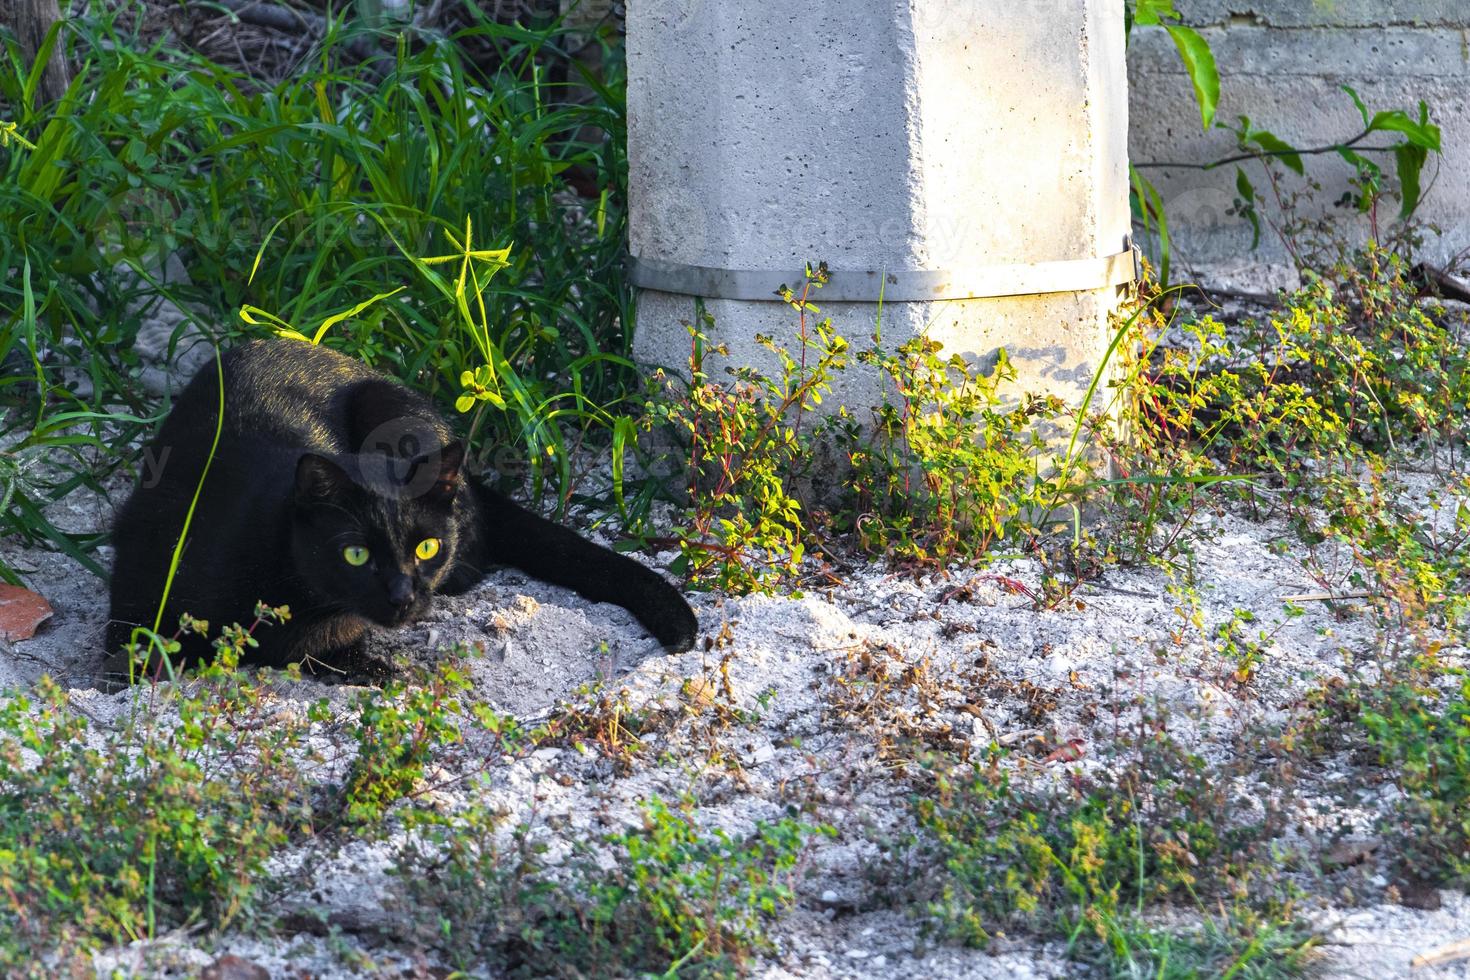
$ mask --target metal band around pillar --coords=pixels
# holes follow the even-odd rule
[[[990,266],[961,270],[830,271],[830,279],[819,295],[822,302],[931,302],[1084,291],[1131,283],[1141,277],[1138,250],[1132,248],[1114,255],[1092,259]],[[779,301],[778,292],[783,285],[795,288],[805,281],[804,271],[740,270],[689,265],[652,259],[632,257],[628,273],[633,284],[644,289],[710,298],[750,301]]]

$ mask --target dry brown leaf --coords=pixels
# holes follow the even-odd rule
[[[1078,738],[1073,738],[1041,760],[1043,765],[1059,762],[1074,762],[1080,760],[1085,754],[1085,740]]]
[[[45,598],[22,587],[0,583],[0,637],[10,642],[24,640],[33,636],[38,625],[53,614],[52,608]]]

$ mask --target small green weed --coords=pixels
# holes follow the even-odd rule
[[[808,535],[796,487],[816,462],[821,435],[829,426],[807,418],[831,389],[832,378],[847,364],[847,342],[835,333],[829,319],[811,323],[808,316],[820,312],[809,296],[827,280],[825,266],[807,267],[807,280],[800,293],[786,289],[784,299],[799,316],[795,355],[769,335],[756,338],[780,363],[780,377],[771,377],[749,366],[725,366],[729,381],[714,381],[707,360],[711,354],[729,357],[725,346],[711,347],[703,330],[713,322],[706,313],[699,326],[691,326],[690,380],[686,384],[657,373],[655,394],[647,403],[643,426],[673,432],[686,453],[688,506],[676,537],[682,553],[675,569],[700,582],[733,592],[769,590],[798,573]]]
[[[1215,627],[1214,636],[1217,650],[1236,665],[1230,679],[1241,686],[1252,683],[1258,669],[1269,653],[1276,636],[1290,620],[1299,617],[1303,612],[1300,606],[1287,605],[1285,618],[1269,629],[1256,626],[1257,617],[1247,609],[1234,609],[1230,620]],[[1250,635],[1252,626],[1255,626],[1254,635]]]
[[[235,629],[217,662],[199,671],[188,685],[161,685],[150,690],[151,711],[113,726],[91,721],[71,707],[64,691],[45,679],[33,695],[11,692],[0,711],[0,958],[7,975],[54,976],[44,957],[64,949],[80,954],[100,944],[130,941],[203,920],[222,927],[249,917],[259,905],[268,857],[294,835],[312,832],[313,818],[308,779],[307,721],[277,714],[267,692],[233,669],[248,633]]]
[[[433,750],[463,741],[460,720],[470,712],[494,731],[500,731],[505,723],[478,703],[465,707],[459,696],[470,689],[469,681],[453,659],[415,683],[392,679],[380,689],[365,691],[354,699],[355,720],[349,732],[358,748],[344,790],[344,818],[350,823],[371,823],[380,820],[391,805],[415,791],[423,781]]]
[[[1094,965],[1103,976],[1125,980],[1195,980],[1202,977],[1229,977],[1244,980],[1273,980],[1312,976],[1320,938],[1288,916],[1257,913],[1237,905],[1216,914],[1201,911],[1199,926],[1167,927],[1151,924],[1136,915],[1105,923],[1106,944],[1094,950],[1074,949],[1076,958]]]
[[[1383,459],[1368,458],[1356,472],[1322,475],[1314,489],[1320,505],[1316,513],[1305,509],[1295,517],[1300,532],[1309,543],[1330,540],[1354,557],[1344,583],[1369,599],[1383,621],[1420,632],[1432,623],[1457,628],[1470,608],[1465,589],[1470,580],[1470,552],[1463,546],[1470,533],[1470,511],[1461,495],[1467,490],[1463,478],[1450,484],[1449,493],[1436,493],[1429,498],[1427,510],[1416,507]],[[1454,507],[1448,522],[1426,511]],[[1329,572],[1313,561],[1320,577],[1328,580]]]
[[[512,975],[608,976],[635,973],[688,976],[730,976],[739,973],[752,954],[766,947],[765,925],[793,902],[791,883],[810,837],[833,834],[831,828],[790,819],[758,824],[750,835],[736,838],[722,830],[701,831],[691,814],[654,797],[643,805],[643,826],[602,840],[615,856],[610,866],[585,846],[563,865],[549,868],[528,824],[514,830],[507,847],[496,843],[501,816],[477,809],[435,820],[424,845],[412,844],[401,867],[415,909],[433,909],[439,944],[467,967],[478,956]]]
[[[943,357],[940,343],[918,336],[888,352],[875,337],[875,346],[858,354],[857,359],[878,369],[885,380],[882,403],[875,409],[872,436],[854,434],[845,519],[866,551],[924,563],[981,556],[1002,540],[1013,541],[1035,535],[1030,511],[1039,505],[1039,460],[1047,455],[1042,431],[1067,415],[1058,397],[1027,394],[1019,406],[1004,406],[1000,390],[1016,376],[1003,349],[990,373],[981,373],[958,355]]]
[[[1132,741],[1136,759],[1122,756],[1123,746],[1113,746],[1109,765],[1096,776],[1071,775],[1069,795],[1022,787],[1012,779],[1007,758],[998,752],[957,779],[938,774],[936,792],[913,799],[916,819],[943,872],[939,895],[929,906],[941,933],[971,945],[986,946],[996,934],[1017,929],[1058,933],[1067,939],[1074,956],[1103,964],[1114,975],[1177,975],[1164,968],[1178,954],[1180,963],[1205,957],[1215,968],[1252,963],[1250,975],[1281,975],[1305,953],[1305,935],[1295,925],[1289,907],[1248,901],[1254,828],[1226,823],[1228,793],[1201,759],[1182,751],[1167,735],[1142,732]],[[1197,891],[1206,881],[1230,901],[1231,913],[1220,923],[1206,915],[1202,931],[1192,934],[1149,927],[1143,918],[1148,903],[1179,895],[1198,905]]]
[[[670,971],[673,964],[698,965],[700,972],[728,973],[753,952],[765,947],[763,921],[789,906],[794,897],[789,883],[809,836],[816,834],[832,835],[832,828],[805,824],[789,818],[773,823],[758,823],[754,832],[741,840],[721,829],[700,832],[689,814],[672,809],[655,797],[644,805],[644,827],[608,838],[608,843],[625,855],[608,874],[583,879],[582,885],[591,903],[586,913],[597,939],[620,949],[622,961]]]
[[[1470,881],[1470,675],[1462,670],[1448,670],[1444,675],[1458,684],[1445,693],[1419,685],[1398,684],[1364,704],[1361,719],[1385,763],[1391,766],[1402,794],[1391,824],[1394,838],[1403,849],[1401,861],[1415,878],[1462,884]]]
[[[1154,364],[1144,373],[1138,397],[1142,416],[1133,434],[1149,449],[1187,439],[1234,471],[1267,472],[1288,488],[1299,486],[1306,477],[1300,464],[1303,459],[1360,456],[1364,450],[1385,450],[1419,437],[1463,437],[1464,410],[1470,391],[1470,352],[1451,329],[1447,317],[1433,318],[1415,304],[1402,259],[1370,245],[1355,261],[1333,270],[1336,281],[1318,277],[1286,300],[1284,309],[1265,320],[1243,320],[1237,334],[1207,315],[1182,322],[1183,345],[1155,348]]]
[[[549,745],[566,745],[581,753],[588,753],[594,749],[613,762],[621,773],[630,772],[633,758],[642,746],[640,737],[650,719],[648,711],[636,709],[630,704],[627,689],[611,690],[599,682],[581,686],[569,700],[559,703],[546,725],[541,743]]]

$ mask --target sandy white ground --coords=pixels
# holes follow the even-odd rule
[[[1306,613],[1277,630],[1256,682],[1243,691],[1202,631],[1187,624],[1165,574],[1151,569],[1112,570],[1057,611],[1039,611],[1015,586],[1039,590],[1039,571],[1028,561],[917,579],[865,564],[843,573],[844,584],[789,598],[696,596],[703,637],[719,641],[681,655],[664,655],[626,613],[503,570],[465,597],[439,599],[427,620],[377,642],[427,661],[452,643],[485,650],[472,666],[476,697],[527,720],[543,716],[585,684],[602,679],[633,706],[687,704],[687,679],[714,685],[727,672],[732,700],[759,720],[723,731],[723,761],[714,762],[697,724],[652,734],[626,775],[595,753],[550,747],[491,767],[485,789],[446,789],[447,794],[478,792],[520,817],[536,807],[538,829],[554,846],[635,825],[641,799],[692,792],[701,800],[700,823],[740,830],[782,815],[793,800],[809,803],[840,835],[816,846],[793,913],[773,928],[777,948],[755,972],[764,977],[1014,977],[1079,975],[1057,945],[1009,939],[987,953],[921,942],[918,917],[875,900],[863,870],[877,855],[870,832],[902,821],[907,790],[884,778],[875,739],[835,707],[861,651],[880,651],[891,676],[921,666],[934,681],[932,698],[901,703],[902,721],[947,741],[982,749],[995,739],[1036,755],[1075,740],[1083,752],[1073,766],[1096,766],[1112,733],[1142,710],[1167,718],[1173,737],[1211,759],[1234,752],[1234,735],[1284,718],[1305,692],[1376,648],[1372,619],[1340,604],[1305,602]],[[130,693],[105,695],[90,688],[106,606],[104,586],[64,557],[7,546],[6,559],[55,605],[55,616],[34,639],[0,647],[0,683],[25,686],[45,672],[63,679],[78,707],[101,719],[118,716]],[[1445,891],[1440,910],[1420,911],[1384,902],[1385,869],[1368,863],[1353,890],[1364,902],[1313,911],[1327,935],[1322,967],[1330,977],[1409,977],[1412,957],[1470,936],[1470,898]],[[1318,591],[1286,529],[1223,512],[1207,516],[1195,559],[1207,630],[1248,608],[1266,629],[1285,619],[1282,597]],[[434,961],[348,933],[339,941],[367,958],[348,963],[325,938],[308,935],[266,941],[235,935],[216,942],[187,937],[107,952],[96,959],[99,969],[160,976],[193,974],[224,952],[235,953],[281,976],[423,976]],[[334,855],[302,855],[317,886],[284,900],[289,907],[318,909],[342,922],[392,922],[394,882],[374,848],[351,846]],[[1241,790],[1241,807],[1293,805],[1294,833],[1329,835],[1340,820],[1366,835],[1389,787],[1384,784],[1354,804],[1319,793],[1284,802]],[[109,504],[75,494],[52,518],[70,529],[96,528],[109,518]],[[310,680],[280,689],[281,700],[304,705],[325,695],[340,705],[349,691]],[[1411,973],[1416,977],[1470,977],[1470,960]],[[445,771],[470,761],[450,756]]]

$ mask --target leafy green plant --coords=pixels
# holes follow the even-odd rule
[[[1061,934],[1073,956],[1102,964],[1114,976],[1193,975],[1173,972],[1192,962],[1197,970],[1251,976],[1295,975],[1313,943],[1286,908],[1264,903],[1261,911],[1246,900],[1252,828],[1224,822],[1228,799],[1203,760],[1181,750],[1167,735],[1142,733],[1111,748],[1118,757],[1096,776],[1072,775],[1073,794],[1067,797],[1019,786],[1008,773],[1006,756],[997,752],[956,778],[938,773],[936,793],[914,797],[913,809],[925,840],[943,871],[929,910],[944,935],[982,947],[999,931],[1020,928]],[[1159,929],[1146,923],[1146,904],[1174,894],[1193,899],[1204,915],[1198,930]],[[1196,891],[1207,873],[1214,888],[1233,881],[1230,912],[1217,919],[1205,913]],[[1123,758],[1131,747],[1137,758]]]
[[[610,689],[600,682],[580,686],[568,699],[560,702],[548,720],[540,743],[550,745],[566,745],[581,753],[589,753],[595,750],[612,761],[621,773],[631,771],[633,759],[642,746],[640,737],[651,720],[649,711],[636,709],[630,703],[627,689]]]
[[[596,872],[584,864],[576,889],[588,902],[577,911],[585,933],[561,939],[589,951],[615,951],[617,964],[674,973],[729,974],[741,965],[750,954],[764,946],[764,922],[790,905],[793,899],[790,882],[809,836],[833,834],[832,828],[810,825],[788,818],[772,823],[759,822],[751,835],[737,839],[721,829],[701,831],[690,816],[653,797],[644,805],[644,827],[607,838],[619,856],[610,872]]]
[[[1355,472],[1325,475],[1316,489],[1326,514],[1321,519],[1308,512],[1296,516],[1300,530],[1307,541],[1333,541],[1355,559],[1344,583],[1355,593],[1369,600],[1383,621],[1418,632],[1431,625],[1459,628],[1468,609],[1465,586],[1470,580],[1470,557],[1463,545],[1470,528],[1470,513],[1455,499],[1452,523],[1440,531],[1423,524],[1421,512],[1405,503],[1403,487],[1390,476],[1383,461],[1373,457]],[[1307,567],[1318,567],[1314,559]],[[1328,578],[1325,569],[1318,576]]]
[[[1377,210],[1387,190],[1383,167],[1366,154],[1388,154],[1394,158],[1400,204],[1398,217],[1407,222],[1421,203],[1423,186],[1422,172],[1431,154],[1442,154],[1441,128],[1431,122],[1427,103],[1419,102],[1417,116],[1402,110],[1384,110],[1371,113],[1357,92],[1350,86],[1342,86],[1362,117],[1363,130],[1340,143],[1303,149],[1293,146],[1269,131],[1256,128],[1248,117],[1241,115],[1237,126],[1221,126],[1235,134],[1241,153],[1209,164],[1207,169],[1254,160],[1261,162],[1275,200],[1280,204],[1284,199],[1278,176],[1272,165],[1277,163],[1301,177],[1306,176],[1303,157],[1332,152],[1354,166],[1354,192],[1341,202],[1370,217],[1371,236],[1376,242],[1385,239]],[[1252,225],[1255,243],[1259,241],[1261,230],[1260,195],[1243,168],[1236,166],[1237,209]],[[1286,246],[1300,266],[1304,264],[1302,252],[1278,229]],[[1397,138],[1386,145],[1364,147],[1363,142],[1375,136]]]
[[[342,815],[349,824],[379,823],[393,803],[432,787],[425,782],[434,751],[463,742],[468,730],[492,740],[501,754],[517,750],[541,737],[541,733],[526,733],[513,719],[499,715],[485,705],[462,697],[472,688],[460,656],[449,656],[431,672],[423,672],[403,680],[389,680],[379,688],[362,692],[353,701],[354,720],[348,730],[357,750],[343,789]]]
[[[411,792],[422,781],[432,749],[458,742],[462,736],[455,719],[458,706],[453,697],[469,688],[466,679],[451,667],[443,667],[423,687],[390,680],[382,689],[365,692],[357,697],[354,706],[356,718],[351,732],[358,748],[345,789],[345,816],[349,822],[362,823],[380,819],[389,806]]]
[[[1182,474],[1159,458],[1148,473],[1101,479],[1104,462],[1138,458],[1111,416],[1123,406],[1139,364],[1120,355],[1142,330],[1144,305],[1121,317],[1112,343],[1082,404],[1072,408],[1056,396],[1024,393],[1015,401],[1015,372],[1003,348],[989,370],[944,352],[934,339],[920,335],[889,349],[879,333],[856,355],[826,319],[809,326],[810,294],[825,281],[825,268],[809,266],[806,291],[785,297],[798,316],[793,348],[763,334],[756,339],[772,355],[776,374],[751,366],[725,368],[733,382],[713,382],[707,358],[727,351],[709,347],[705,329],[692,327],[691,381],[656,376],[661,387],[648,402],[641,426],[673,433],[690,460],[684,526],[669,540],[684,549],[682,569],[729,591],[765,590],[798,577],[805,548],[826,538],[804,514],[818,519],[871,553],[922,565],[953,559],[982,560],[1003,545],[1042,558],[1049,568],[1040,602],[1051,607],[1066,599],[1089,566],[1111,563],[1112,552],[1082,530],[1081,510],[1100,495],[1146,484],[1158,491],[1180,485],[1197,488],[1228,478],[1200,465]],[[878,380],[880,391],[869,421],[845,408],[812,418],[834,381],[850,369],[849,356],[872,370],[860,383]],[[1140,519],[1154,521],[1167,496],[1157,491]]]
[[[1141,379],[1141,423],[1134,432],[1146,444],[1185,437],[1233,468],[1265,469],[1290,484],[1300,476],[1298,463],[1304,456],[1358,454],[1362,448],[1388,448],[1413,437],[1458,435],[1467,392],[1467,352],[1444,318],[1433,318],[1413,303],[1402,259],[1370,246],[1357,265],[1340,268],[1341,286],[1319,277],[1288,298],[1283,309],[1264,320],[1246,320],[1237,335],[1228,335],[1224,324],[1208,316],[1188,318],[1179,325],[1187,343],[1158,350],[1153,365]]]
[[[1257,618],[1249,609],[1235,609],[1229,620],[1217,626],[1214,631],[1218,651],[1236,665],[1230,679],[1238,684],[1245,685],[1252,682],[1259,667],[1266,659],[1276,636],[1290,620],[1303,614],[1301,606],[1288,605],[1286,612],[1287,618],[1278,622],[1270,629],[1256,627],[1253,636],[1248,628],[1256,624]]]
[[[1200,910],[1198,925],[1165,927],[1134,916],[1105,923],[1109,943],[1096,951],[1074,950],[1075,957],[1093,965],[1104,975],[1125,980],[1148,977],[1158,980],[1187,980],[1207,976],[1234,977],[1243,980],[1271,980],[1315,976],[1320,940],[1306,925],[1282,913],[1260,913],[1236,904],[1219,911]]]
[[[0,711],[0,816],[0,961],[8,975],[54,975],[41,957],[57,950],[85,951],[100,944],[144,938],[203,919],[222,927],[252,915],[268,880],[266,859],[293,836],[310,830],[314,821],[307,777],[306,721],[277,717],[265,689],[233,670],[250,631],[237,628],[227,632],[218,661],[200,671],[191,685],[151,687],[147,711],[115,727],[92,721],[69,705],[66,693],[47,679],[33,693],[9,692]]]
[[[1354,88],[1342,86],[1362,117],[1363,130],[1343,140],[1309,148],[1296,147],[1271,131],[1257,127],[1242,114],[1234,126],[1215,120],[1222,87],[1214,55],[1204,37],[1184,23],[1172,0],[1127,0],[1125,11],[1126,30],[1130,36],[1136,27],[1162,27],[1174,42],[1194,92],[1204,132],[1220,128],[1235,135],[1238,152],[1204,163],[1171,161],[1130,164],[1131,204],[1136,223],[1157,242],[1160,281],[1167,286],[1171,281],[1172,250],[1167,213],[1160,193],[1142,171],[1153,168],[1212,170],[1229,166],[1236,166],[1236,212],[1248,220],[1254,230],[1252,249],[1260,243],[1263,196],[1240,164],[1260,162],[1275,202],[1281,213],[1291,210],[1275,164],[1306,177],[1304,157],[1332,153],[1354,166],[1354,191],[1342,202],[1369,216],[1374,241],[1386,240],[1379,218],[1379,205],[1387,190],[1383,166],[1372,157],[1386,155],[1394,159],[1400,220],[1408,221],[1417,210],[1423,194],[1423,171],[1431,155],[1442,154],[1441,130],[1431,122],[1427,103],[1420,101],[1416,115],[1401,109],[1370,111]],[[1288,230],[1272,222],[1272,226],[1302,272],[1312,266]],[[1363,145],[1374,136],[1389,138],[1384,145]]]
[[[935,796],[913,800],[919,824],[936,840],[947,876],[941,898],[930,908],[949,933],[971,945],[987,945],[993,932],[1009,924],[1043,926],[1056,915],[1068,931],[1085,921],[1117,916],[1131,897],[1163,895],[1194,881],[1190,869],[1219,848],[1216,832],[1202,821],[1175,829],[1145,810],[1153,807],[1139,792],[1142,786],[1124,786],[1088,794],[1071,806],[1030,796],[1016,789],[997,755],[956,781],[940,775]]]
[[[888,352],[879,344],[856,355],[860,361],[876,366],[886,380],[882,404],[874,410],[873,434],[854,437],[849,457],[853,469],[847,481],[852,497],[850,522],[864,548],[872,552],[925,561],[982,555],[1000,540],[1032,532],[1026,521],[1034,519],[1040,462],[1048,449],[1041,433],[1066,413],[1058,397],[1026,394],[1019,406],[1004,406],[1000,389],[1014,379],[1014,371],[1003,349],[989,374],[980,373],[957,354],[944,358],[939,343],[919,336]]]
[[[411,929],[422,937],[421,941],[439,948],[464,970],[471,970],[488,961],[511,973],[536,954],[542,917],[560,910],[563,893],[554,882],[543,881],[545,843],[533,843],[529,824],[514,828],[508,847],[502,835],[506,814],[482,804],[472,804],[449,813],[428,808],[412,810],[411,832],[400,839],[394,870],[401,882],[401,910]]]
[[[1167,536],[1181,534],[1200,501],[1186,481],[1219,481],[1256,516],[1283,512],[1310,550],[1305,561],[1330,599],[1338,592],[1369,599],[1387,622],[1456,625],[1464,615],[1465,548],[1470,518],[1458,501],[1462,479],[1454,476],[1424,504],[1416,504],[1395,472],[1405,454],[1454,446],[1462,441],[1470,354],[1452,317],[1416,304],[1403,259],[1372,244],[1352,260],[1313,278],[1271,314],[1228,325],[1209,315],[1185,315],[1169,326],[1170,343],[1145,342],[1131,392],[1129,443],[1113,447],[1115,501],[1151,539],[1160,535],[1156,522],[1136,519],[1144,505],[1176,515]],[[1334,571],[1322,566],[1315,548],[1328,541],[1354,559],[1349,567]],[[1153,485],[1153,474],[1175,474],[1176,484]]]
[[[1154,532],[1181,500],[1191,508],[1204,487],[1239,478],[1210,463],[1186,429],[1132,439],[1143,398],[1158,402],[1160,381],[1149,382],[1149,296],[1119,315],[1111,343],[1081,404],[1070,407],[1057,396],[1014,392],[1015,372],[1004,348],[987,369],[944,351],[938,341],[919,335],[889,349],[879,333],[851,358],[870,369],[850,391],[879,383],[870,420],[843,407],[815,420],[810,417],[835,380],[851,369],[849,344],[825,320],[809,330],[810,299],[787,293],[799,319],[792,351],[767,335],[757,338],[772,354],[779,378],[754,367],[727,368],[734,384],[710,381],[706,333],[693,327],[692,380],[687,384],[660,378],[666,389],[649,400],[642,425],[676,431],[702,469],[691,467],[685,527],[671,540],[684,548],[689,568],[731,591],[767,588],[798,577],[805,548],[813,543],[826,553],[843,542],[822,531],[823,524],[869,553],[920,566],[958,559],[980,561],[1006,550],[1039,558],[1046,569],[1034,601],[1050,609],[1068,600],[1079,583],[1120,560],[1150,560],[1182,551],[1180,523],[1159,541]],[[1114,505],[1105,535],[1084,528],[1083,510],[1110,496]],[[823,267],[817,266],[807,291],[821,285]],[[1182,407],[1170,399],[1163,412]]]
[[[643,826],[604,838],[611,860],[582,845],[560,866],[549,865],[529,823],[514,828],[507,840],[497,833],[504,817],[478,806],[452,815],[426,816],[401,856],[400,871],[417,918],[433,917],[433,941],[462,963],[489,962],[511,975],[602,976],[644,972],[672,976],[728,976],[740,973],[753,954],[767,947],[766,924],[792,905],[792,882],[811,837],[833,834],[832,828],[787,818],[773,823],[759,822],[751,834],[737,838],[720,829],[705,831],[696,826],[693,815],[654,796],[643,805]]]
[[[1389,826],[1403,851],[1401,861],[1415,878],[1456,883],[1470,882],[1470,674],[1452,669],[1443,672],[1452,687],[1443,692],[1421,685],[1398,684],[1377,697],[1370,696],[1361,713],[1362,722],[1385,763],[1393,767],[1395,779],[1403,793]]]
[[[830,390],[833,376],[846,367],[848,346],[826,319],[811,324],[808,318],[819,311],[809,296],[827,280],[826,266],[807,267],[807,281],[800,292],[787,288],[783,297],[799,318],[794,354],[768,334],[755,338],[776,359],[780,373],[776,377],[746,365],[725,367],[729,381],[715,381],[706,362],[710,354],[729,356],[727,347],[710,347],[703,329],[713,322],[706,313],[700,326],[691,326],[690,380],[686,383],[657,373],[653,382],[661,387],[647,403],[642,426],[672,431],[683,443],[687,458],[688,507],[676,538],[682,553],[676,570],[729,591],[767,590],[796,573],[804,553],[806,536],[797,488],[818,457],[821,435],[830,426],[807,418]]]

